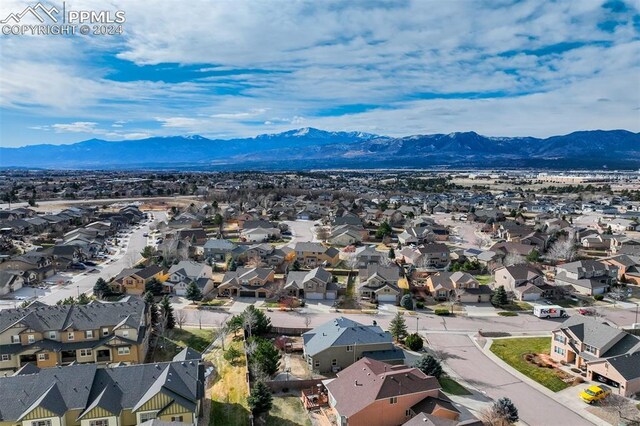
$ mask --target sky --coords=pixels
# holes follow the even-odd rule
[[[490,136],[531,136],[542,137],[592,129],[624,129],[640,132],[640,1],[605,0],[545,1],[418,0],[306,1],[285,0],[95,1],[74,0],[65,4],[66,10],[123,11],[126,18],[120,35],[0,35],[0,146],[9,147],[45,143],[71,143],[88,139],[123,140],[172,135],[200,135],[212,138],[246,137],[304,127],[365,132],[393,136],[471,131]],[[1,0],[0,20],[37,2]],[[41,2],[62,9],[62,2]]]

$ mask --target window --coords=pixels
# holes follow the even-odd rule
[[[20,343],[20,336],[18,335],[14,335],[10,337],[12,338],[11,339],[12,343]]]
[[[89,423],[90,426],[108,426],[109,424],[109,423],[108,419],[99,419],[95,420],[91,420]]]
[[[33,335],[28,335],[28,343],[34,343],[35,341],[35,336]]]
[[[88,339],[90,339],[94,337],[93,330],[88,330],[86,331],[85,332],[85,337]]]
[[[554,347],[554,352],[560,355],[564,355],[565,354],[565,350],[561,348],[557,347]]]
[[[51,420],[37,420],[39,421],[35,421],[31,422],[31,425],[34,426],[51,426]]]
[[[352,352],[353,351],[353,347],[352,345],[348,345],[346,348],[347,353],[348,352]]]
[[[597,348],[593,346],[585,344],[584,347],[584,351],[595,355],[597,354]]]
[[[172,422],[183,422],[183,416],[172,416],[171,419]]]
[[[412,410],[409,409],[405,410],[405,417],[411,417],[411,411]]]
[[[156,417],[156,412],[144,412],[146,413],[141,413],[139,414],[140,418],[140,423],[142,423],[146,421],[155,419]]]
[[[75,336],[74,332],[68,332],[68,340],[70,341],[74,340]]]
[[[397,397],[391,397],[390,400],[390,404],[397,404]]]
[[[128,347],[119,347],[118,350],[118,354],[121,355],[129,355],[130,353],[130,348]]]
[[[320,363],[317,359],[314,363],[315,368],[316,367],[319,367],[320,365]]]
[[[49,359],[49,357],[47,353],[39,353],[38,356],[38,360],[40,361],[44,361]]]
[[[122,333],[122,337],[129,337],[129,330],[123,330]]]
[[[557,342],[561,342],[560,343],[564,344],[565,342],[566,341],[564,336],[557,334],[554,336],[554,340]]]
[[[109,329],[107,328],[103,328],[102,330],[102,334],[103,336],[107,336],[109,333]]]
[[[49,334],[49,339],[56,339],[57,335],[58,334],[54,331],[50,331]]]
[[[80,356],[83,357],[91,356],[92,354],[92,350],[90,349],[81,349],[80,352]]]
[[[4,361],[9,361],[11,359],[11,355],[7,354],[2,354],[1,356],[1,360]]]
[[[333,366],[337,366],[337,359],[332,359],[331,364]]]

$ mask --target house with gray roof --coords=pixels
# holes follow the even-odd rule
[[[398,303],[402,292],[398,286],[400,275],[400,271],[397,265],[393,264],[386,266],[379,264],[370,264],[366,268],[359,269],[359,285],[357,290],[360,297],[366,298],[373,301],[384,302],[391,302]]]
[[[364,325],[344,317],[340,317],[330,321],[303,334],[303,344],[304,358],[312,369],[321,373],[333,371],[335,372],[345,368],[364,357],[367,357],[394,364],[402,363],[404,359],[404,352],[394,346],[391,334],[375,324],[371,325]]]
[[[333,280],[333,275],[328,271],[320,266],[310,271],[291,271],[288,273],[284,289],[289,295],[306,298],[312,300],[324,299],[333,300],[337,298],[337,293],[338,289],[337,285]]]
[[[578,315],[574,315],[561,324],[559,328],[552,331],[551,346],[551,357],[558,362],[563,362],[586,370],[589,380],[599,381],[608,385],[621,395],[629,396],[640,392],[640,338],[610,325],[597,319]]]
[[[189,285],[193,282],[197,284],[204,296],[215,288],[211,279],[213,270],[208,264],[191,261],[182,261],[177,264],[172,266],[168,272],[169,278],[162,284],[166,287],[169,287],[174,294],[181,296],[185,296]]]
[[[223,262],[226,260],[227,256],[231,256],[234,250],[238,245],[228,240],[222,239],[209,239],[204,245],[204,254],[205,258],[210,259],[217,262]]]
[[[557,266],[556,271],[555,281],[557,285],[562,285],[571,286],[576,292],[587,295],[603,294],[607,292],[611,286],[617,282],[618,266],[595,260],[590,259],[588,260],[582,260]]]
[[[218,295],[225,297],[237,296],[244,297],[266,298],[271,293],[273,284],[275,277],[275,271],[270,268],[255,268],[241,267],[233,271],[227,271],[224,276],[221,283],[218,287]]]
[[[33,303],[25,308],[0,310],[0,370],[16,370],[28,363],[33,363],[41,368],[80,363],[116,364],[120,363],[133,364],[143,362],[148,349],[149,333],[149,312],[142,300],[133,299],[127,302],[107,303],[94,302],[86,305],[57,305],[51,306],[40,303]]]
[[[12,376],[0,378],[0,401],[0,424],[55,425],[74,425],[131,426],[155,419],[163,421],[197,424],[202,411],[202,400],[204,396],[204,370],[199,358],[185,360],[179,359],[170,362],[101,368],[91,364],[78,364],[52,369],[41,369],[37,367],[22,369]]]

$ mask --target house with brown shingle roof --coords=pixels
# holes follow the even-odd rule
[[[444,416],[443,419],[457,420],[460,414],[441,391],[436,377],[428,376],[416,368],[403,365],[392,365],[365,357],[337,374],[337,377],[326,384],[330,408],[334,410],[340,426],[382,426],[402,424],[410,420],[417,412],[437,416]]]

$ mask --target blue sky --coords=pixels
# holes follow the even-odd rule
[[[349,1],[229,0],[177,2],[173,1],[109,1],[73,1],[74,9],[123,10],[126,14],[123,36],[0,36],[0,142],[3,147],[43,143],[70,143],[91,138],[118,140],[182,134],[222,138],[242,137],[303,127],[315,127],[330,130],[355,130],[394,136],[471,130],[494,136],[547,136],[585,129],[640,129],[640,2],[579,0],[566,2],[446,0]],[[33,2],[3,0],[0,4],[1,18]]]

